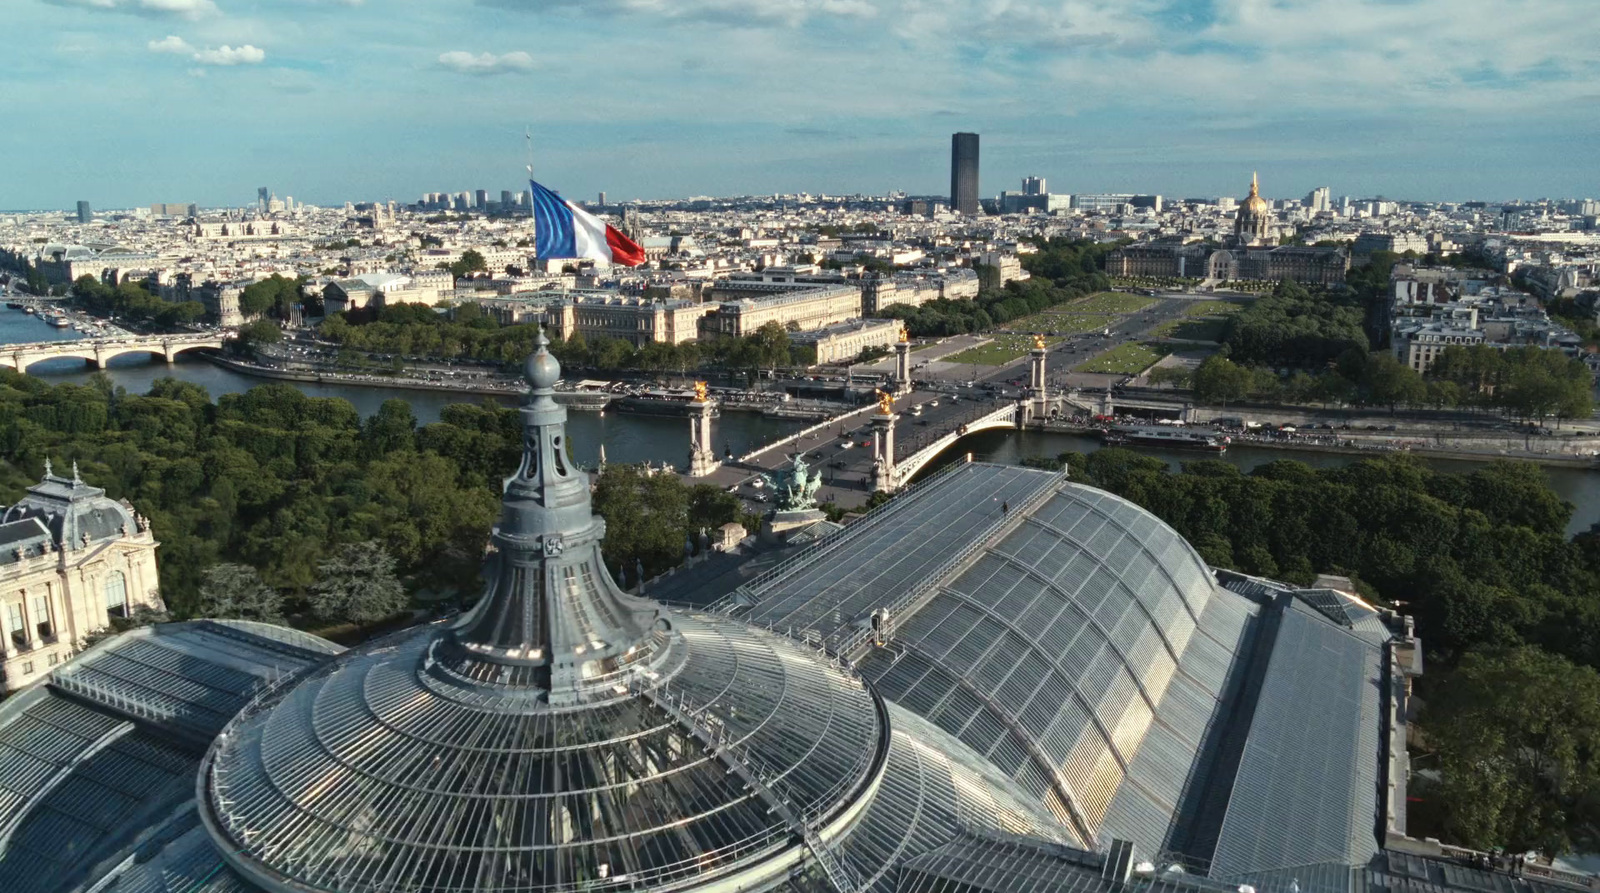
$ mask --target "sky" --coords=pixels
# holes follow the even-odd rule
[[[606,191],[612,200],[804,192],[941,194],[948,191],[950,133],[980,132],[982,194],[1018,189],[1023,175],[1046,176],[1052,193],[1131,192],[1183,197],[1244,194],[1255,170],[1268,197],[1298,197],[1324,184],[1336,195],[1427,200],[1600,196],[1600,21],[1595,0],[5,0],[7,49],[0,73],[0,208],[127,207],[161,201],[232,207],[253,203],[258,185],[317,205],[387,198],[414,202],[423,192],[521,188],[531,132],[537,178],[571,198]]]

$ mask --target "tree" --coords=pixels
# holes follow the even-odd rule
[[[238,342],[243,347],[253,347],[259,345],[275,344],[281,342],[283,335],[281,328],[274,322],[268,319],[259,319],[241,327],[238,331]]]
[[[1164,385],[1170,385],[1179,389],[1189,386],[1194,374],[1183,366],[1159,366],[1148,373],[1147,380],[1150,385],[1158,388]]]
[[[487,266],[483,255],[474,249],[467,249],[458,260],[448,267],[455,278],[463,278],[472,273],[486,270]]]
[[[287,319],[291,307],[298,301],[302,280],[274,273],[267,278],[253,283],[242,290],[239,299],[240,312],[247,317],[269,315]]]
[[[1401,404],[1409,405],[1423,402],[1428,396],[1427,385],[1420,374],[1388,353],[1381,352],[1370,355],[1363,371],[1361,382],[1370,402],[1388,406],[1392,412]]]
[[[1193,374],[1193,387],[1196,399],[1203,403],[1218,403],[1224,406],[1229,402],[1235,402],[1249,395],[1253,382],[1252,370],[1234,363],[1223,355],[1212,355],[1202,362]]]
[[[1600,821],[1600,673],[1535,648],[1525,647],[1512,650],[1469,652],[1433,697],[1421,719],[1428,740],[1440,758],[1439,810],[1454,842],[1483,849],[1497,846],[1518,852],[1535,849],[1554,856],[1572,851],[1576,842],[1574,831]]]
[[[252,620],[267,623],[281,624],[284,619],[282,595],[262,582],[256,570],[250,566],[233,563],[219,563],[207,569],[203,576],[194,612],[197,617]]]
[[[406,595],[396,572],[396,562],[377,541],[346,544],[333,556],[318,563],[317,570],[320,579],[311,587],[310,602],[313,614],[324,622],[346,621],[361,624],[369,624],[394,616],[406,606]]]
[[[417,421],[406,401],[398,399],[387,399],[378,410],[363,423],[362,438],[375,455],[385,455],[412,446]]]
[[[691,532],[689,489],[674,475],[647,475],[641,465],[611,464],[595,479],[593,494],[594,510],[607,521],[607,536],[602,548],[610,571],[623,566],[631,581],[637,562],[642,562],[648,574],[652,576],[680,563],[684,539]],[[701,518],[706,518],[716,511],[714,506],[707,506],[702,497]]]
[[[760,327],[752,337],[755,350],[752,356],[754,363],[772,369],[786,365],[790,362],[790,344],[788,331],[781,325],[775,322],[769,322]]]

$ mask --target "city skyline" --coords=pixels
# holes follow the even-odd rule
[[[909,5],[897,0],[603,1],[575,10],[540,0],[480,0],[449,7],[409,0],[378,5],[338,0],[22,0],[12,19],[18,49],[1,78],[16,120],[43,124],[5,130],[0,206],[16,208],[128,207],[176,198],[206,205],[245,206],[261,182],[309,203],[403,199],[443,187],[503,189],[517,185],[526,158],[522,130],[533,129],[538,175],[575,197],[606,190],[615,200],[796,192],[941,194],[949,176],[945,142],[958,129],[985,137],[980,194],[988,198],[1036,173],[1062,192],[1158,192],[1173,196],[1241,195],[1245,171],[1260,170],[1265,194],[1292,198],[1327,184],[1336,193],[1428,200],[1582,197],[1597,192],[1584,147],[1600,128],[1569,111],[1600,93],[1600,59],[1582,0],[1425,0],[1306,6],[1242,0],[982,4],[965,0]],[[863,33],[878,41],[876,53],[858,52]]]

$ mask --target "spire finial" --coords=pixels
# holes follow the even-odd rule
[[[588,477],[571,462],[565,427],[567,410],[555,401],[553,387],[562,373],[541,327],[523,372],[533,392],[520,410],[524,428],[522,464],[505,482],[501,517],[492,534],[494,549],[486,575],[488,586],[477,606],[454,625],[438,655],[458,678],[540,689],[550,705],[612,697],[623,666],[642,673],[666,642],[655,628],[660,606],[626,596],[606,577],[600,550],[606,524],[593,512]]]
[[[1250,196],[1253,197],[1258,195],[1258,177],[1257,172],[1253,171],[1252,174],[1252,181],[1250,191]]]
[[[75,458],[72,463],[73,484],[76,485],[82,483],[79,473],[78,464]]]
[[[540,324],[535,342],[535,351],[527,357],[524,367],[524,378],[535,392],[550,391],[561,377],[560,364],[548,350],[549,341],[544,332],[543,324]]]
[[[44,471],[47,478],[53,475],[53,467],[51,459],[47,456],[44,462]]]

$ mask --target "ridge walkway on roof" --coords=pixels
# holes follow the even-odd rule
[[[1062,481],[1059,473],[974,462],[923,486],[906,499],[888,503],[895,508],[870,523],[863,518],[827,540],[827,561],[808,561],[804,555],[775,569],[772,579],[747,588],[754,602],[743,615],[750,623],[775,627],[814,630],[825,637],[879,607],[889,605],[923,580],[928,570],[940,566],[949,557],[982,540],[1011,518],[1004,507],[1016,508]]]

